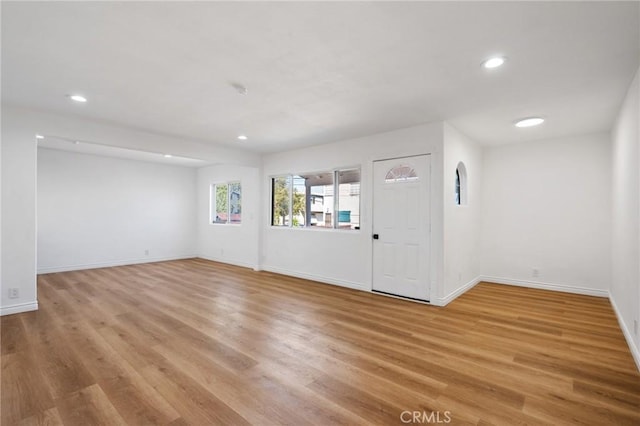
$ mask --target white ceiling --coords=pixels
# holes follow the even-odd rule
[[[336,141],[445,119],[470,137],[486,144],[500,144],[609,130],[626,91],[640,62],[639,2],[188,2],[71,2],[15,3],[2,1],[2,102],[94,119],[133,128],[263,152]],[[548,120],[537,128],[515,129],[514,119],[539,114]],[[483,70],[481,61],[497,53],[509,57],[502,69]],[[74,104],[64,96],[80,92],[90,99],[86,104]],[[231,85],[238,82],[249,89],[243,97]],[[250,139],[241,143],[235,137],[244,132]]]

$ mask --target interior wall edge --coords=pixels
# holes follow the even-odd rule
[[[39,275],[53,273],[65,272],[83,270],[104,268],[139,264],[163,262],[168,261],[190,259],[198,257],[196,254],[189,254],[187,255],[183,255],[163,257],[150,257],[130,259],[125,259],[105,262],[101,262],[85,264],[68,265],[48,267],[38,268],[37,273]]]
[[[194,257],[210,261],[222,263],[240,267],[252,269],[255,271],[259,271],[260,269],[258,265],[230,258],[226,258],[211,256],[204,255],[199,253],[198,255]]]
[[[314,281],[319,283],[339,286],[368,292],[371,291],[370,286],[366,286],[365,284],[338,279],[319,275],[303,273],[282,268],[265,265],[261,265],[261,270],[278,274]]]
[[[639,371],[640,371],[640,349],[635,345],[632,333],[630,331],[628,328],[612,294],[609,291],[609,299],[614,311],[619,325],[622,331],[632,356]]]
[[[25,312],[36,311],[38,310],[38,301],[33,301],[35,302],[30,302],[4,306],[0,307],[0,316],[2,316],[21,313]]]
[[[481,281],[491,283],[516,286],[522,287],[570,293],[607,298],[609,297],[609,290],[595,289],[577,286],[563,284],[535,281],[522,280],[504,277],[485,276],[480,276]]]
[[[483,281],[480,275],[475,278],[447,295],[439,298],[435,298],[431,300],[431,304],[436,306],[440,306],[444,307],[474,287],[480,282]]]

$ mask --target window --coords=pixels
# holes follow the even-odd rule
[[[210,222],[216,224],[241,224],[241,214],[242,210],[241,203],[241,182],[230,182],[228,183],[212,184],[210,197],[211,207],[211,215]]]
[[[455,191],[455,201],[457,205],[460,205],[461,198],[460,195],[460,176],[459,169],[456,169]]]
[[[215,216],[213,220],[214,223],[227,223],[229,215],[228,214],[228,184],[222,185],[215,185]]]
[[[308,222],[309,226],[321,228],[333,228],[334,208],[334,172],[324,172],[313,174],[305,175],[305,181],[309,188],[308,204],[309,208]]]
[[[360,189],[360,170],[354,169],[352,170],[344,170],[337,172],[338,178],[338,201],[337,205],[338,215],[338,228],[359,229],[360,224],[359,215]]]
[[[455,201],[456,205],[467,205],[467,173],[466,168],[463,162],[459,162],[456,169],[455,176]]]
[[[387,173],[385,177],[385,182],[390,183],[402,181],[406,181],[417,180],[418,177],[414,169],[410,166],[401,164],[390,169]]]
[[[292,226],[297,227],[304,227],[307,222],[306,218],[307,218],[306,212],[308,211],[305,201],[307,196],[307,188],[305,184],[305,178],[300,176],[293,176],[292,179],[293,184],[292,205],[293,214],[292,219]]]
[[[228,184],[229,200],[229,223],[241,223],[241,187],[240,182],[233,182]]]
[[[291,203],[291,188],[292,176],[288,176],[284,177],[272,178],[272,226],[290,226],[289,218],[291,215],[290,209]]]
[[[272,178],[272,209],[271,220],[272,226],[352,229],[359,229],[360,225],[359,217],[360,203],[360,169],[345,169],[316,173],[281,176]]]

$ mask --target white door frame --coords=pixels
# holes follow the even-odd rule
[[[432,191],[431,172],[433,159],[431,153],[427,153],[373,160],[372,165],[372,223],[371,230],[372,242],[371,255],[372,261],[371,270],[372,278],[371,291],[379,294],[406,299],[410,299],[420,302],[427,303],[434,298],[431,287],[433,262],[431,223],[432,219],[431,214]],[[379,278],[376,274],[380,275],[380,270],[375,270],[381,266],[376,264],[376,250],[378,250],[377,257],[381,255],[379,245],[377,248],[374,234],[381,231],[375,220],[376,215],[380,215],[380,211],[376,212],[376,203],[381,201],[375,199],[378,187],[381,183],[376,181],[382,176],[376,176],[376,163],[380,162],[398,160],[399,164],[404,158],[410,162],[418,157],[425,157],[425,169],[421,171],[423,175],[420,182],[424,197],[420,209],[420,215],[416,220],[424,227],[419,229],[423,235],[418,238],[421,247],[418,259],[422,260],[420,269],[427,269],[420,272],[418,278],[422,288],[418,289],[408,286],[403,289],[398,287],[398,293],[385,291],[383,282],[378,281],[380,285],[376,290],[376,282]],[[428,218],[428,223],[424,222],[424,217]],[[408,267],[405,263],[403,273]],[[404,279],[408,283],[406,275]],[[402,186],[403,183],[396,183]]]

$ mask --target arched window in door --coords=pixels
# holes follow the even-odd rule
[[[385,177],[385,183],[389,183],[405,181],[410,181],[417,180],[418,176],[415,171],[412,167],[408,165],[403,165],[401,164],[394,167],[388,171]]]

